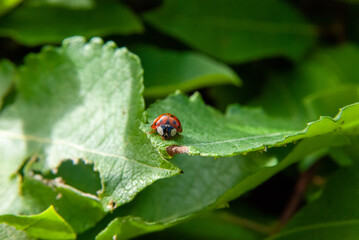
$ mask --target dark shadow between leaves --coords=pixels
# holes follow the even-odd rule
[[[61,177],[64,183],[73,187],[83,192],[92,194],[97,196],[97,192],[101,190],[102,188],[99,172],[94,169],[94,163],[86,163],[84,160],[80,159],[78,160],[66,160],[62,161],[58,167],[54,172],[54,178]]]

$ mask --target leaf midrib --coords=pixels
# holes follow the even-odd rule
[[[280,133],[276,133],[264,135],[258,135],[246,137],[241,138],[231,139],[221,141],[209,142],[197,143],[193,143],[193,145],[202,145],[217,144],[221,144],[231,142],[242,141],[246,141],[251,139],[255,139],[271,137],[283,135],[284,139],[286,136],[284,135],[288,134],[292,134],[294,132],[278,132]]]
[[[66,146],[77,150],[82,152],[95,154],[98,155],[105,157],[111,157],[128,161],[130,161],[146,166],[156,169],[159,169],[168,171],[172,171],[174,170],[159,167],[150,165],[142,162],[135,159],[127,158],[127,157],[115,154],[98,151],[93,149],[89,149],[77,144],[69,142],[62,140],[57,140],[46,138],[37,137],[37,136],[21,134],[8,131],[0,130],[0,137],[4,137],[10,139],[14,139],[21,140],[27,142],[34,142],[47,144],[60,145]]]

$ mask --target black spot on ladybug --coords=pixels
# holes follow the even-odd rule
[[[177,125],[177,123],[174,119],[173,121],[173,124],[176,125]]]
[[[162,123],[162,119],[161,120],[160,118],[159,123]]]
[[[169,119],[167,119],[166,124],[170,124]]]

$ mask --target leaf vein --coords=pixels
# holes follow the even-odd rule
[[[192,144],[195,145],[204,145],[219,144],[231,142],[242,141],[244,141],[252,139],[256,139],[272,137],[277,136],[283,135],[284,138],[287,133],[280,132],[282,133],[276,133],[264,135],[260,135],[245,137],[233,139],[224,140],[220,141],[211,142],[197,143]]]
[[[48,144],[61,145],[69,147],[77,150],[83,152],[95,154],[106,157],[111,157],[124,160],[130,161],[147,166],[153,168],[158,168],[163,170],[172,171],[174,170],[168,169],[167,169],[150,165],[134,159],[129,158],[116,154],[108,153],[91,149],[86,148],[83,146],[65,141],[63,140],[56,140],[47,138],[43,138],[31,135],[26,135],[12,132],[8,131],[0,130],[0,137],[19,140],[36,142],[41,143]]]

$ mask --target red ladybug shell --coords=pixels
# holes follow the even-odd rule
[[[168,124],[175,128],[176,128],[177,132],[180,133],[182,132],[182,127],[180,122],[177,117],[172,114],[168,113],[164,113],[157,117],[153,122],[151,126],[152,129],[156,129],[158,127],[162,125]]]

